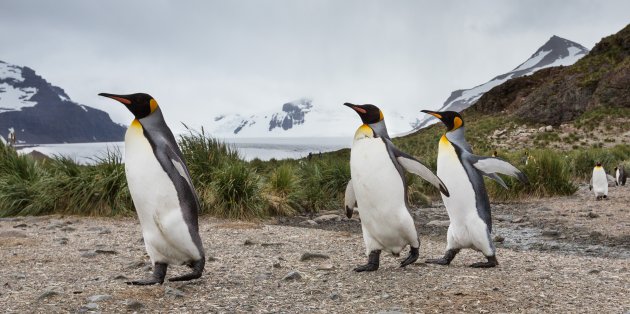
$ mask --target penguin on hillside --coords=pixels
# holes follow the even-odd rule
[[[199,232],[198,222],[199,202],[182,154],[171,131],[166,124],[157,102],[150,95],[142,93],[123,95],[102,93],[98,95],[116,100],[124,104],[135,116],[125,135],[125,171],[129,189],[141,226],[146,249],[153,264],[153,273],[151,278],[131,281],[127,284],[142,285],[162,284],[166,275],[168,265],[186,265],[192,268],[192,272],[178,277],[169,278],[169,281],[183,281],[200,278],[205,267],[205,256]]]
[[[400,267],[404,267],[418,260],[420,242],[411,216],[407,206],[407,189],[404,170],[418,175],[440,189],[444,195],[449,195],[448,190],[437,176],[416,159],[396,148],[389,137],[382,112],[379,108],[370,104],[360,105],[344,104],[358,113],[363,123],[356,131],[352,145],[350,162],[351,178],[346,188],[345,199],[346,215],[351,218],[355,205],[359,210],[368,263],[353,269],[357,272],[378,270],[380,261],[380,254],[383,250],[396,256],[409,244],[410,252],[407,258],[400,263]]]
[[[607,198],[608,190],[608,179],[605,170],[602,166],[601,162],[597,162],[593,170],[592,177],[590,181],[589,190],[593,191],[596,197],[596,200],[599,200]]]
[[[447,247],[444,257],[437,259],[428,259],[426,263],[448,265],[462,248],[472,248],[482,252],[488,261],[475,263],[470,267],[495,267],[498,263],[493,242],[491,238],[492,227],[490,203],[482,176],[487,176],[507,188],[507,186],[497,173],[513,176],[523,182],[528,183],[527,177],[518,169],[509,163],[499,158],[478,156],[473,154],[471,147],[465,139],[465,131],[463,119],[459,113],[452,111],[437,112],[422,110],[422,112],[433,115],[442,121],[447,126],[447,132],[440,138],[437,163],[437,173],[452,193],[450,197],[442,196],[450,221],[447,236]]]
[[[615,181],[617,186],[624,186],[626,182],[627,178],[627,175],[625,169],[623,165],[619,165],[619,166],[615,168]]]

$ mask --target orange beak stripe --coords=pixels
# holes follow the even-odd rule
[[[366,110],[359,107],[353,106],[352,108],[356,111],[360,113],[365,114],[367,111]]]
[[[131,101],[127,99],[121,97],[111,96],[109,97],[120,102],[126,105],[130,105],[131,103]]]

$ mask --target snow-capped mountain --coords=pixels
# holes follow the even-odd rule
[[[15,65],[0,61],[0,136],[5,137],[10,131],[14,131],[18,142],[33,144],[95,142],[122,141],[124,137],[125,128],[118,124],[114,123],[106,112],[73,102],[62,88],[52,85],[29,68]]]
[[[317,106],[312,99],[304,98],[286,103],[275,110],[270,110],[249,115],[236,114],[216,116],[210,126],[213,136],[226,138],[239,137],[247,138],[252,137],[336,137],[351,136],[356,129],[361,123],[357,114],[340,104],[338,108],[326,108]],[[394,112],[384,112],[390,134],[394,134],[411,129],[410,122],[401,115]]]
[[[453,91],[450,96],[437,111],[461,111],[471,106],[486,92],[510,79],[532,74],[540,69],[557,66],[566,66],[571,65],[584,56],[590,51],[581,45],[571,41],[554,35],[527,60],[511,71],[496,77],[485,83],[469,89]],[[415,129],[419,129],[437,122],[437,119],[428,115],[425,118],[417,120],[413,125]]]

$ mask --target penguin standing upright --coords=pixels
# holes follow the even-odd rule
[[[379,108],[373,105],[356,105],[345,102],[345,105],[356,111],[361,118],[363,123],[356,131],[351,150],[350,166],[351,170],[351,179],[346,188],[345,199],[346,214],[350,218],[356,203],[360,213],[363,236],[368,257],[368,264],[355,268],[356,272],[374,271],[379,268],[381,250],[397,256],[406,246],[410,244],[410,252],[407,258],[400,263],[401,268],[417,261],[419,254],[419,240],[413,220],[407,208],[407,188],[405,180],[404,170],[418,175],[440,189],[443,194],[448,195],[448,191],[440,179],[416,159],[396,148],[389,137],[382,112]]]
[[[592,177],[590,182],[589,189],[593,191],[596,197],[596,200],[600,200],[603,198],[607,198],[608,190],[608,179],[605,170],[600,162],[597,162],[594,168],[593,167]]]
[[[185,281],[201,277],[205,264],[205,255],[198,229],[199,202],[182,154],[171,131],[166,124],[158,104],[150,95],[142,93],[127,95],[118,95],[101,93],[100,96],[111,98],[124,104],[136,116],[125,134],[125,169],[128,185],[141,226],[146,249],[154,266],[152,275],[149,279],[131,281],[127,284],[142,285],[162,284],[164,280],[168,265],[187,265],[193,269],[191,273],[169,279],[169,281]]]
[[[619,165],[619,166],[615,168],[615,181],[617,186],[624,186],[626,182],[627,178],[627,177],[624,165]]]
[[[527,178],[522,172],[507,162],[498,158],[477,156],[472,153],[471,147],[465,139],[465,131],[463,119],[459,113],[453,111],[437,112],[422,110],[422,112],[430,114],[441,120],[447,126],[447,132],[440,138],[437,165],[437,173],[452,193],[448,197],[442,196],[450,221],[447,236],[447,247],[444,257],[437,259],[430,259],[425,262],[435,264],[448,265],[462,248],[472,248],[482,252],[488,261],[471,264],[470,267],[493,267],[498,265],[495,252],[495,248],[491,238],[492,226],[490,204],[483,179],[483,175],[493,179],[504,187],[508,188],[503,181],[496,173],[500,173],[516,177],[521,181],[527,183]]]

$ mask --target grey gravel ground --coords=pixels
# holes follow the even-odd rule
[[[62,217],[58,216],[0,219],[0,308],[6,312],[54,313],[59,312],[200,312],[223,313],[246,312],[431,313],[454,312],[489,313],[499,312],[606,313],[625,313],[630,311],[630,263],[627,244],[622,242],[630,234],[630,187],[611,189],[610,201],[596,202],[583,190],[571,197],[499,205],[497,227],[505,239],[498,249],[499,268],[491,269],[470,269],[467,265],[481,260],[481,254],[468,250],[461,253],[448,268],[418,262],[403,269],[398,267],[399,258],[383,255],[378,272],[356,274],[351,269],[365,261],[362,237],[357,231],[358,221],[332,219],[307,228],[283,225],[272,222],[237,222],[204,217],[201,221],[202,236],[209,258],[203,279],[184,283],[167,283],[162,286],[141,287],[127,286],[124,279],[148,276],[150,268],[136,220],[131,218]],[[422,240],[420,259],[440,256],[443,250],[445,226],[425,226],[430,218],[444,219],[443,209],[437,207],[428,214],[417,218]],[[545,248],[513,245],[524,229],[547,230],[546,236],[538,240],[561,244]],[[619,251],[623,254],[599,254],[595,251],[565,250],[561,243],[575,243],[590,247],[600,245],[610,252]],[[188,272],[184,266],[170,268],[168,277]],[[580,237],[593,231],[600,232],[596,237]],[[589,217],[589,212],[597,213],[597,218]],[[540,210],[542,205],[550,210]]]

